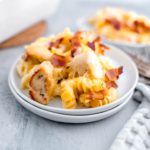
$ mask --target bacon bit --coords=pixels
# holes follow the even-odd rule
[[[89,42],[87,43],[88,47],[89,47],[93,50],[95,51],[95,43],[100,43],[101,41],[101,40],[100,36],[98,36],[91,42]]]
[[[71,57],[73,57],[79,54],[80,53],[78,49],[77,48],[73,48],[71,51]]]
[[[72,38],[71,41],[72,47],[73,47],[77,48],[81,46],[80,40],[78,39]]]
[[[113,20],[112,23],[113,27],[117,30],[120,30],[121,26],[120,22],[116,20]]]
[[[81,46],[81,41],[80,43],[81,39],[81,35],[82,33],[83,32],[79,31],[77,32],[76,32],[70,41],[72,45],[72,46],[76,48]]]
[[[64,38],[62,37],[60,38],[59,38],[54,42],[50,42],[49,45],[48,49],[50,50],[53,46],[54,47],[58,48],[59,46],[62,42]]]
[[[76,39],[73,39],[71,40],[72,46],[76,48],[81,46],[80,41]]]
[[[70,40],[73,48],[74,46],[76,48],[81,46],[80,39],[78,37],[74,37]]]
[[[102,37],[98,36],[92,41],[95,42],[99,42],[100,43],[101,42],[101,38]]]
[[[103,44],[100,44],[100,48],[101,46],[104,50],[108,50],[111,49],[107,46]]]
[[[137,20],[136,20],[132,23],[136,26],[139,25],[139,21]]]
[[[56,67],[61,67],[66,65],[66,58],[64,56],[56,55],[58,54],[53,54],[51,57],[50,62],[51,60],[52,65],[54,65]]]
[[[103,55],[104,55],[105,51],[110,49],[108,48],[110,47],[108,47],[105,45],[101,43],[100,45],[99,43],[99,51],[98,52]]]
[[[110,82],[106,82],[106,87],[109,88],[114,87],[112,88],[117,88],[118,87],[116,83],[117,82],[111,81]]]
[[[133,23],[133,29],[136,33],[140,33],[142,31],[140,27],[140,23],[141,24],[138,20],[135,20]]]
[[[95,43],[93,42],[88,42],[87,44],[89,48],[90,48],[95,51]]]
[[[121,67],[118,67],[118,71],[119,75],[123,73],[123,66],[119,66]]]
[[[101,43],[101,38],[102,37],[98,36],[91,42],[88,42],[87,45],[89,47],[93,50],[95,51],[96,50],[95,43],[98,43],[99,45],[99,52],[97,53],[104,54],[105,50],[108,50],[110,48],[105,45]]]
[[[62,36],[61,38],[57,39],[56,42],[57,44],[61,44],[64,39]]]
[[[106,94],[106,90],[101,90],[103,91],[95,92],[90,92],[87,94],[87,98],[93,100],[100,100],[104,99],[104,95]]]
[[[77,37],[81,37],[82,31],[79,31],[75,32],[74,36]]]
[[[123,68],[121,65],[119,68],[111,69],[107,71],[105,75],[106,75],[106,76],[110,81],[114,81],[118,79],[120,74],[123,72]]]
[[[133,23],[133,31],[139,33],[146,32],[150,32],[150,27],[146,25],[143,21],[135,20]]]
[[[133,23],[134,27],[140,26],[144,28],[145,27],[146,27],[145,23],[143,21],[135,20]]]
[[[111,19],[106,19],[106,22],[110,23],[116,30],[120,30],[121,26],[120,20],[119,22],[117,19],[113,18]]]

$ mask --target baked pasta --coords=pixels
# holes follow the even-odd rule
[[[42,38],[38,39],[33,43],[25,47],[25,51],[21,59],[19,60],[16,68],[17,72],[21,79],[21,85],[22,89],[28,90],[31,98],[32,99],[40,103],[45,105],[49,104],[50,100],[54,100],[53,98],[57,96],[61,98],[63,108],[70,109],[74,109],[78,107],[98,107],[113,102],[117,97],[117,86],[116,82],[122,72],[123,67],[114,67],[107,59],[104,52],[110,48],[103,44],[100,37],[96,35],[91,32],[85,32],[79,31],[72,33],[69,29],[65,29],[63,32],[57,35],[46,38]]]
[[[99,34],[111,40],[128,42],[135,43],[150,43],[150,35],[149,37],[150,31],[150,19],[144,16],[138,14],[134,12],[128,11],[118,8],[114,8],[106,7],[108,8],[103,8],[98,11],[97,12],[95,16],[91,17],[88,21],[88,22],[92,27],[92,29]]]

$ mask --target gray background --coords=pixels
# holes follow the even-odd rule
[[[37,116],[25,109],[19,104],[16,101],[14,97],[11,93],[8,86],[7,80],[9,71],[11,66],[14,61],[23,51],[23,47],[18,47],[0,51],[0,150],[42,150],[40,149],[47,150],[85,150],[107,150],[113,141],[119,131],[123,126],[137,107],[138,103],[131,100],[126,107],[122,109],[119,113],[111,117],[101,121],[85,124],[67,124],[59,123],[47,120]],[[51,33],[56,33],[61,31],[67,26],[71,27],[72,31],[76,29],[76,20],[82,16],[86,16],[94,12],[100,7],[108,5],[115,5],[122,6],[129,9],[133,9],[146,14],[150,14],[149,9],[150,3],[146,0],[143,1],[139,0],[134,0],[131,2],[127,1],[115,0],[111,1],[103,0],[100,1],[96,0],[65,0],[62,1],[56,14],[52,17],[48,17],[49,28],[46,35],[48,35]]]

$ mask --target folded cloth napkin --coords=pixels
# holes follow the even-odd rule
[[[139,107],[126,124],[121,131],[117,136],[117,137],[113,143],[110,148],[110,150],[150,150],[150,88],[147,86],[141,83],[138,83],[136,87],[135,93],[133,97],[136,100],[142,102]]]

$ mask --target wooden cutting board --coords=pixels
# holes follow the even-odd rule
[[[16,35],[1,43],[0,44],[0,49],[9,48],[17,46],[22,45],[29,43],[33,41],[44,34],[47,28],[47,24],[46,21],[41,21],[36,24],[28,28],[20,33],[19,33]]]

